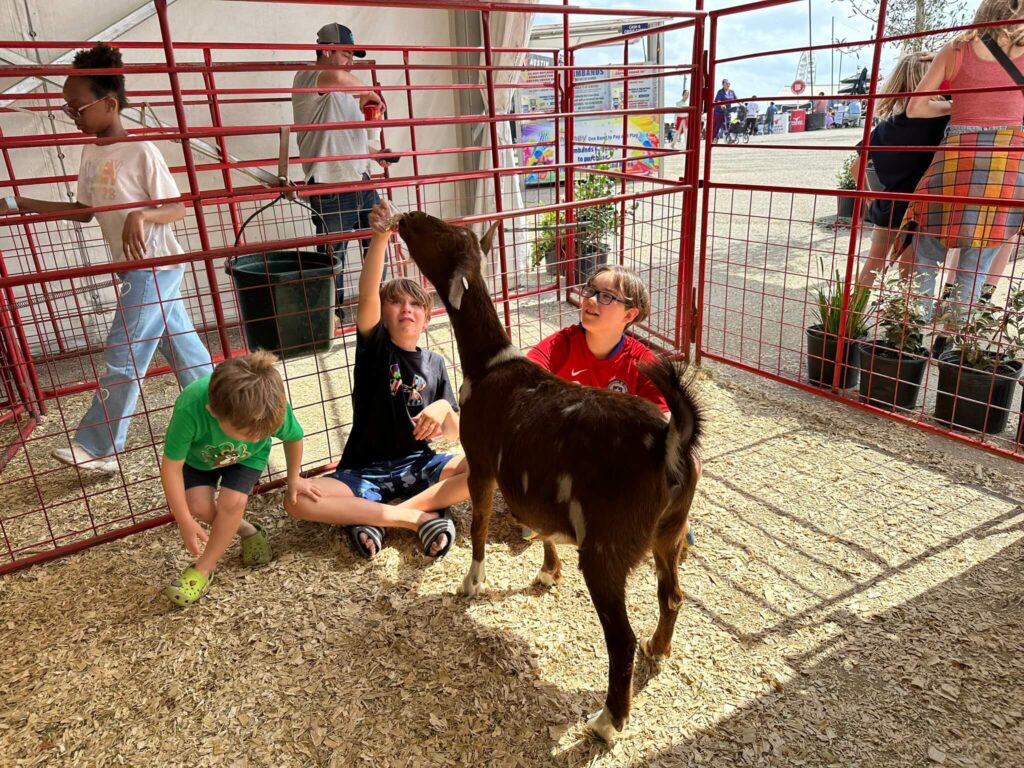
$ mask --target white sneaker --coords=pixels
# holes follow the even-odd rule
[[[52,454],[54,458],[70,466],[77,466],[81,469],[96,471],[106,474],[116,474],[119,469],[118,461],[113,456],[100,458],[92,456],[88,451],[78,444],[72,443],[72,447],[55,449]]]

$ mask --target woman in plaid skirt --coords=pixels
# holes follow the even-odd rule
[[[1024,24],[969,30],[944,47],[936,56],[915,92],[937,91],[946,80],[955,94],[952,104],[924,95],[911,97],[906,111],[910,118],[951,116],[944,138],[916,192],[934,195],[1024,200],[1024,167],[1021,152],[1024,147],[1024,92],[982,40],[988,34],[1018,69],[1024,66]],[[948,249],[960,248],[960,257],[949,292],[970,309],[984,290],[989,296],[994,287],[983,285],[1002,246],[1015,238],[1021,226],[1022,209],[943,202],[917,201],[910,203],[906,224],[917,232],[914,238],[914,261],[923,296],[933,297],[937,270],[944,262]],[[982,0],[973,23],[1006,22],[1024,18],[1024,0]],[[965,88],[975,92],[956,93]]]

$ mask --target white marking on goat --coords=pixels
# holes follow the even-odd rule
[[[561,577],[555,578],[554,574],[543,569],[543,566],[542,568],[534,580],[535,583],[548,587],[553,586],[561,582]]]
[[[497,353],[486,363],[486,368],[489,369],[507,362],[523,357],[522,351],[511,345],[509,345]]]
[[[499,449],[497,457],[496,466],[496,473],[500,474],[502,459],[502,450]]]
[[[483,561],[479,561],[473,560],[469,571],[464,579],[463,584],[462,591],[465,596],[472,597],[478,595],[484,590],[486,575]]]
[[[469,283],[467,277],[463,276],[462,279],[462,283],[465,290],[469,290]]]
[[[459,404],[464,405],[470,397],[471,391],[471,382],[469,378],[465,377],[459,391]]]
[[[525,495],[528,491],[528,474],[525,470],[522,474],[522,482],[523,492]]]
[[[577,546],[581,546],[583,542],[586,532],[586,527],[581,503],[574,498],[569,505],[569,518],[575,533]]]
[[[643,440],[645,447],[649,450],[653,449],[654,443],[654,436],[649,433],[644,435]],[[467,382],[468,385],[468,379]]]
[[[603,740],[610,745],[621,732],[613,726],[612,718],[606,706],[600,711],[594,714],[588,721],[586,726],[589,731]]]
[[[572,479],[570,475],[565,473],[559,475],[558,480],[558,484],[557,503],[566,503],[571,499]]]
[[[578,545],[577,540],[571,536],[560,532],[542,535],[541,537],[543,540],[553,544],[564,544],[576,546]]]
[[[562,409],[562,413],[564,416],[568,416],[575,412],[583,406],[583,402],[578,402]]]

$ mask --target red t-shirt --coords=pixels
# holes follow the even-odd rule
[[[608,389],[640,396],[652,402],[664,412],[668,412],[668,407],[663,396],[651,382],[639,369],[639,364],[657,360],[652,352],[642,343],[631,337],[624,335],[621,341],[606,359],[598,360],[587,347],[585,330],[577,324],[556,332],[543,340],[528,353],[528,358],[559,377],[582,385]]]

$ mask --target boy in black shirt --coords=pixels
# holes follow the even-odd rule
[[[385,527],[416,529],[425,555],[436,558],[446,554],[454,540],[455,528],[446,508],[468,498],[466,457],[435,453],[426,441],[441,435],[454,440],[459,436],[458,404],[442,357],[416,345],[429,320],[432,304],[429,296],[417,282],[399,277],[381,285],[386,249],[391,230],[392,212],[386,201],[375,206],[369,219],[373,234],[360,275],[353,399],[354,423],[336,472],[314,481],[321,491],[320,499],[301,496],[285,505],[289,514],[300,519],[349,526],[349,536],[356,551],[368,560],[374,558],[382,546]],[[385,503],[398,498],[406,498],[395,507]]]

